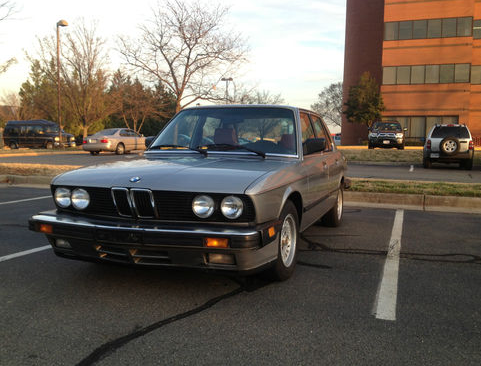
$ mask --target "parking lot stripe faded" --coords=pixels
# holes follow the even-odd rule
[[[48,196],[44,196],[32,198],[26,199],[16,200],[14,201],[0,202],[0,205],[12,204],[17,203],[30,201],[34,200],[38,200],[42,199],[51,198],[52,196],[50,195]]]
[[[0,262],[6,261],[12,259],[23,256],[31,254],[51,248],[50,244],[45,246],[39,247],[32,249],[16,253],[0,257]]]
[[[381,280],[375,302],[374,314],[377,319],[396,321],[397,291],[398,293],[398,281],[399,263],[404,212],[403,210],[397,210],[395,217],[387,255]]]

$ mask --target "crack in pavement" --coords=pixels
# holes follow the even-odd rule
[[[209,300],[202,305],[193,309],[180,314],[175,315],[152,324],[145,327],[139,328],[133,332],[108,342],[98,347],[91,353],[77,364],[79,366],[84,366],[93,365],[109,356],[122,347],[131,341],[148,334],[164,326],[200,313],[212,307],[223,300],[230,298],[243,292],[252,292],[270,284],[272,281],[256,278],[247,277],[247,278],[232,279],[241,286],[232,291]]]

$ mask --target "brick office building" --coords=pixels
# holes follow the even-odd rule
[[[408,139],[422,141],[431,127],[437,123],[466,123],[478,141],[481,137],[481,0],[347,0],[344,84],[344,99],[347,98],[349,87],[357,83],[361,74],[368,70],[376,79],[380,86],[386,109],[383,115],[385,119],[397,119],[407,130]],[[367,139],[367,128],[347,122],[344,117],[342,125],[342,145],[357,144]]]

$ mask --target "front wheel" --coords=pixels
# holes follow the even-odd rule
[[[49,141],[47,142],[46,143],[45,148],[51,150],[49,149],[53,149],[53,142]]]
[[[13,141],[9,143],[10,150],[11,149],[16,149],[18,148],[18,144],[17,146],[16,142]]]
[[[299,234],[298,223],[298,216],[297,211],[294,205],[291,201],[287,201],[282,211],[280,219],[281,225],[281,229],[278,236],[278,255],[274,266],[272,269],[272,273],[277,280],[283,281],[292,276],[297,259],[297,253],[298,249],[297,247]]]
[[[340,226],[342,221],[343,211],[343,188],[342,184],[338,191],[336,202],[329,212],[326,213],[321,219],[321,224],[325,226],[331,227],[335,227]]]

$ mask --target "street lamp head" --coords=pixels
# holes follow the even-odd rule
[[[56,25],[57,25],[57,27],[61,26],[63,27],[68,26],[68,22],[67,21],[62,19],[63,20],[59,20]]]
[[[233,81],[233,78],[231,77],[227,78],[222,78],[221,81]]]

